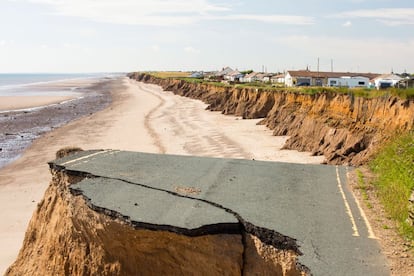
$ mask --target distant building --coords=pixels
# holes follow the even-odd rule
[[[397,85],[399,89],[400,88],[414,88],[414,77],[408,76],[399,81]]]
[[[270,73],[265,73],[262,80],[264,82],[268,82],[266,83],[271,82],[271,77],[274,75]]]
[[[219,78],[224,79],[226,75],[227,75],[234,71],[233,69],[229,67],[226,67],[224,68],[220,71],[215,73],[215,77]]]
[[[204,77],[204,73],[202,72],[195,72],[191,74],[190,77],[191,78],[202,78]]]
[[[385,89],[390,87],[394,87],[403,79],[399,76],[394,74],[384,74],[374,78],[374,86],[378,89]]]
[[[285,77],[285,85],[289,87],[296,86],[337,86],[358,87],[369,86],[369,80],[375,78],[379,76],[379,74],[367,73],[360,73],[338,72],[318,72],[306,70],[302,70],[296,71],[291,70],[286,72]]]
[[[243,74],[237,70],[235,70],[231,72],[224,76],[225,79],[232,82],[239,82],[244,76],[244,74]]]
[[[258,72],[252,72],[248,74],[243,77],[240,81],[243,82],[250,82],[248,83],[254,82],[258,80],[257,78]]]
[[[347,87],[351,88],[360,87],[369,87],[370,83],[370,82],[369,78],[361,76],[341,76],[343,77],[329,78],[328,77],[328,81],[327,86],[334,87]]]
[[[270,83],[277,84],[284,84],[285,82],[285,74],[279,74],[277,75],[273,75],[270,80],[272,82]]]

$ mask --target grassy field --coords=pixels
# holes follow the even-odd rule
[[[373,184],[377,189],[379,197],[385,209],[389,216],[398,222],[400,231],[402,235],[413,242],[414,240],[414,227],[410,226],[406,220],[408,216],[408,200],[414,188],[414,132],[397,137],[391,142],[383,147],[374,160],[370,163],[370,167],[377,177]]]
[[[145,72],[152,75],[158,78],[183,78],[188,77],[192,74],[188,72],[176,71],[155,71],[153,72]]]

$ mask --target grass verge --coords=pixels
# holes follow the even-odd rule
[[[370,188],[366,181],[363,173],[358,169],[356,169],[357,180],[358,188],[360,189],[362,197],[366,205],[369,209],[372,209],[372,205],[369,200],[368,189]]]
[[[379,152],[374,160],[370,164],[371,169],[376,175],[373,185],[377,188],[379,198],[389,216],[398,222],[399,230],[403,236],[411,241],[414,241],[414,228],[406,221],[408,216],[408,200],[414,188],[414,132],[396,137],[393,141],[388,144]]]

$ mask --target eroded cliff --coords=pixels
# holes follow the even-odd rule
[[[176,94],[196,99],[200,99],[209,105],[208,109],[238,116],[248,119],[263,118],[261,122],[274,131],[274,135],[285,135],[290,136],[283,148],[311,152],[316,155],[324,155],[328,164],[342,164],[359,165],[368,161],[382,143],[397,133],[411,131],[414,126],[414,101],[401,99],[391,96],[371,98],[356,97],[351,95],[328,93],[321,93],[312,95],[282,91],[265,91],[260,89],[229,87],[198,83],[190,83],[183,80],[171,79],[160,79],[147,74],[134,73],[129,75],[132,79],[162,86],[164,90],[171,91]]]
[[[306,275],[305,268],[297,264],[298,252],[284,248],[280,249],[263,242],[253,234],[246,233],[241,223],[238,233],[221,233],[216,229],[214,234],[186,235],[165,230],[163,225],[148,227],[134,225],[129,218],[112,210],[99,208],[92,203],[90,199],[70,187],[86,178],[94,177],[90,175],[79,175],[69,171],[51,169],[53,178],[29,225],[22,248],[16,261],[7,271],[5,275]]]

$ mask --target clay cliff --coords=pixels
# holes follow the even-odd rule
[[[311,152],[315,155],[324,155],[328,164],[340,164],[361,165],[368,161],[377,150],[379,146],[396,134],[412,130],[414,126],[414,99],[402,99],[392,96],[387,96],[372,98],[355,97],[351,95],[323,92],[316,94],[293,93],[286,91],[269,91],[252,88],[241,88],[201,83],[192,83],[176,79],[161,79],[147,74],[133,73],[128,76],[138,81],[160,85],[163,89],[179,95],[201,100],[208,104],[208,109],[214,111],[220,111],[224,114],[240,116],[246,119],[263,118],[261,123],[272,129],[275,135],[285,135],[290,136],[283,148]]]
[[[95,208],[88,199],[70,187],[91,175],[79,175],[69,171],[63,171],[52,168],[52,181],[30,222],[22,248],[16,261],[7,271],[5,275],[306,275],[305,268],[297,264],[298,251],[292,249],[278,248],[263,242],[250,229],[247,233],[244,226],[240,224],[239,230],[232,233],[221,233],[193,235],[186,235],[164,230],[161,225],[158,230],[134,226],[129,219],[111,210]]]

